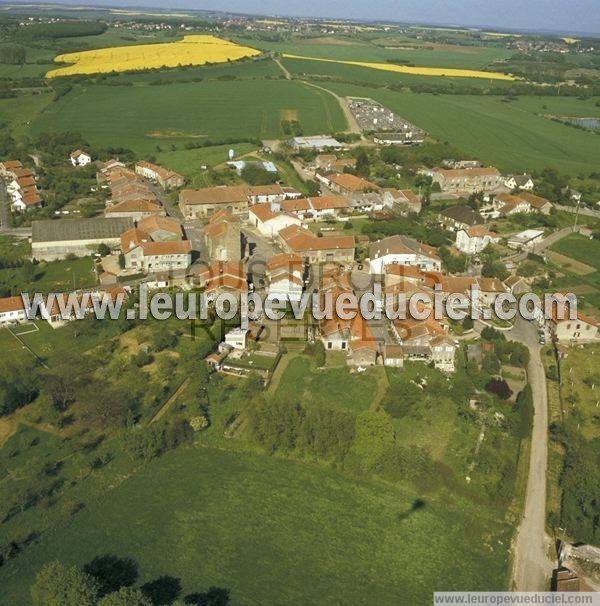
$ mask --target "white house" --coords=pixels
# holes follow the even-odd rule
[[[477,254],[481,252],[491,243],[497,243],[500,239],[498,235],[488,230],[483,225],[477,225],[465,229],[461,229],[456,232],[456,240],[455,244],[457,249],[466,254]]]
[[[292,225],[301,226],[302,222],[298,217],[281,211],[278,203],[265,203],[263,204],[256,204],[249,209],[249,222],[258,229],[261,234],[269,237],[273,237],[283,229]]]
[[[26,320],[26,310],[21,296],[13,296],[11,297],[0,298],[0,326],[22,322]]]
[[[226,333],[224,343],[233,349],[243,350],[247,348],[248,335],[249,331],[240,327],[239,328],[235,328]]]
[[[414,265],[424,270],[433,271],[441,271],[441,260],[435,248],[421,243],[413,239],[403,235],[395,235],[372,243],[370,247],[370,257],[369,262],[371,274],[383,274],[386,266],[394,264],[409,265]]]
[[[79,149],[74,151],[70,155],[70,161],[74,167],[83,166],[90,164],[92,160],[91,156],[87,153]]]
[[[292,301],[300,301],[303,290],[303,279],[304,267],[302,259],[299,255],[292,253],[280,253],[273,256],[266,265],[266,273],[268,281],[268,298],[273,299]]]
[[[523,174],[519,175],[509,175],[504,181],[504,185],[510,189],[513,190],[517,189],[531,191],[534,187],[534,182],[531,176],[527,174]]]

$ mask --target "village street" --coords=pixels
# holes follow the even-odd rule
[[[507,333],[508,338],[521,342],[529,349],[530,357],[528,368],[528,379],[532,389],[535,410],[531,444],[529,468],[523,516],[519,526],[514,544],[512,582],[512,589],[519,591],[541,591],[546,589],[553,565],[548,556],[550,541],[545,532],[546,500],[546,479],[548,440],[548,422],[546,378],[541,358],[537,335],[537,324],[530,322],[518,317],[512,330]]]

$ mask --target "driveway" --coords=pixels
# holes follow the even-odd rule
[[[546,379],[537,337],[537,325],[518,317],[514,327],[507,334],[508,338],[523,343],[530,351],[530,361],[527,369],[529,382],[532,388],[535,412],[533,426],[528,477],[523,517],[519,526],[514,545],[512,580],[512,589],[516,591],[548,591],[553,564],[547,556],[550,541],[545,532],[548,421]]]

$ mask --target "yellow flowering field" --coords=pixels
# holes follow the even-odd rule
[[[209,35],[187,35],[182,41],[156,44],[135,45],[105,48],[59,55],[53,60],[58,63],[70,63],[71,65],[50,71],[45,75],[49,78],[73,75],[118,72],[166,67],[176,67],[180,65],[202,65],[208,63],[220,63],[258,55],[260,51]]]
[[[477,70],[435,67],[409,66],[386,63],[369,62],[328,59],[302,56],[287,54],[283,54],[284,58],[309,60],[344,64],[386,71],[403,73],[415,75],[440,76],[474,78],[482,78],[498,80],[517,80],[514,76],[498,72],[490,72]]]

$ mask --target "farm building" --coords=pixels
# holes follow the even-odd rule
[[[115,204],[110,205],[105,208],[104,214],[106,218],[115,218],[122,217],[131,218],[135,220],[139,220],[152,215],[166,215],[164,208],[156,202],[141,199],[137,200],[133,200],[128,200]]]
[[[224,210],[227,212],[237,214],[245,214],[248,210],[247,188],[243,186],[219,186],[195,190],[191,189],[185,189],[180,192],[179,197],[179,205],[183,214],[186,219],[194,219],[209,216],[217,210]]]
[[[334,174],[326,178],[322,178],[331,189],[337,193],[349,195],[349,194],[379,190],[378,186],[365,179],[356,176],[349,173],[343,173],[341,174]]]
[[[503,185],[502,176],[496,167],[483,167],[481,168],[468,168],[448,169],[436,168],[425,172],[430,176],[434,183],[438,183],[443,192],[468,194],[479,192],[493,192]]]
[[[385,132],[375,133],[373,136],[374,143],[385,146],[396,145],[408,145],[416,143],[422,143],[424,139],[425,133],[418,128],[416,131],[410,130],[403,132]]]
[[[452,231],[456,231],[479,225],[484,223],[483,217],[475,210],[469,206],[465,205],[456,205],[448,208],[440,212],[438,216],[438,222],[446,229]]]
[[[290,145],[296,150],[306,150],[323,151],[327,149],[342,149],[343,145],[333,137],[322,135],[318,135],[316,136],[303,136],[295,137],[290,141]]]
[[[355,241],[353,236],[330,236],[318,237],[308,230],[296,225],[291,225],[278,233],[282,246],[286,252],[294,253],[311,263],[330,262],[347,263],[354,261]]]
[[[507,244],[510,248],[517,249],[528,249],[532,248],[543,239],[544,233],[542,230],[528,229],[508,237]]]
[[[133,226],[133,220],[129,218],[92,218],[88,219],[46,220],[32,222],[32,258],[39,260],[54,260],[63,258],[67,255],[85,256],[89,255],[101,244],[105,244],[111,248],[119,248],[121,234]]]
[[[425,270],[441,271],[441,261],[435,248],[421,243],[409,237],[401,235],[394,235],[372,243],[369,250],[370,260],[370,273],[375,274],[383,274],[386,266],[394,264],[409,265],[414,265]]]

